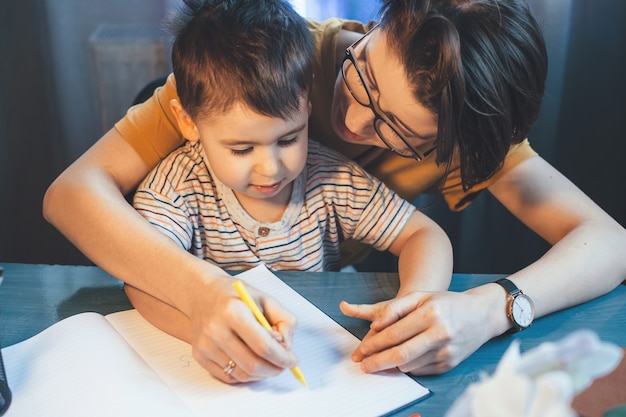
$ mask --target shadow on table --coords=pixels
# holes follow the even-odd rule
[[[60,303],[57,311],[59,321],[60,320],[82,312],[96,312],[104,315],[134,308],[124,293],[122,286],[107,286],[103,287],[82,288],[75,292],[72,296]]]

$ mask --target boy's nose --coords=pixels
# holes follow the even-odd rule
[[[266,177],[271,178],[275,177],[280,171],[282,164],[279,157],[276,152],[270,151],[265,154],[257,163],[257,172],[262,175]]]

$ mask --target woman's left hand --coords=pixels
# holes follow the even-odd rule
[[[415,292],[396,298],[374,304],[351,304],[343,301],[340,306],[342,312],[348,316],[371,321],[370,330],[352,355],[353,361],[361,363],[361,368],[364,372],[371,373],[396,367],[401,371],[418,375],[439,374],[451,369],[470,355],[494,335],[489,329],[489,308],[478,294],[446,292]]]

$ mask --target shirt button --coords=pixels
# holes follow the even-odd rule
[[[270,231],[271,230],[267,227],[259,227],[257,232],[260,237],[266,237],[269,235]]]

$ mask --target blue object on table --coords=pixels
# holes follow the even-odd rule
[[[9,388],[3,364],[1,352],[0,353],[0,415],[3,415],[9,407],[11,402],[11,392]]]
[[[626,404],[625,404],[609,409],[604,415],[604,417],[626,417]]]
[[[0,415],[3,415],[9,407],[12,398],[5,372],[4,365],[2,358],[1,349],[0,352]],[[2,283],[3,275],[3,269],[4,268],[0,267],[0,284]]]

